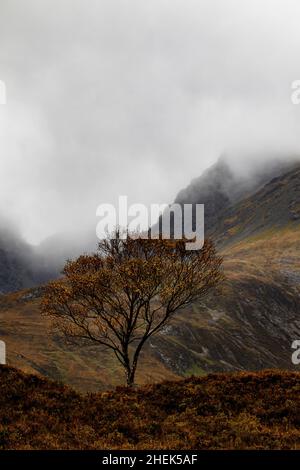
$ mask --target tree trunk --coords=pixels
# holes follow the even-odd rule
[[[133,387],[134,385],[135,374],[135,370],[133,369],[128,369],[130,370],[126,370],[126,382],[128,387]]]
[[[126,376],[126,382],[128,387],[132,387],[136,384],[134,384],[136,370],[140,352],[143,344],[144,344],[145,340],[145,338],[139,345],[136,350],[134,356],[132,364],[131,363],[128,353],[128,347],[124,349],[124,360],[125,364],[124,364]]]

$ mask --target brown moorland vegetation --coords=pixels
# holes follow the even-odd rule
[[[35,375],[28,375],[7,366],[0,366],[0,449],[195,449],[300,449],[300,374],[296,372],[269,370],[257,373],[250,372],[214,374],[199,378],[193,377],[183,380],[168,382],[131,389],[120,387],[115,390],[96,394],[82,395],[63,385]]]

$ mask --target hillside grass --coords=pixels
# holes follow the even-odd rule
[[[82,395],[68,387],[35,375],[28,375],[7,366],[0,366],[0,449],[300,449],[300,373],[267,370],[257,373],[211,374],[207,376],[144,386],[136,389],[119,388],[115,390],[96,394]]]
[[[124,373],[121,367],[115,359],[114,355],[92,344],[81,347],[74,345],[66,344],[62,337],[54,334],[50,327],[49,319],[42,315],[40,309],[40,293],[38,288],[0,296],[0,339],[5,341],[7,349],[7,364],[22,370],[26,373],[37,373],[58,381],[62,381],[73,387],[80,392],[94,392],[116,386],[124,383]],[[158,359],[152,356],[149,347],[141,356],[141,366],[137,372],[137,382],[141,384],[157,382],[167,379],[171,380],[177,378],[176,374],[166,368]]]
[[[266,230],[256,235],[246,238],[241,241],[227,247],[220,252],[224,257],[224,267],[227,278],[232,279],[246,279],[253,275],[258,280],[278,281],[282,283],[286,275],[286,270],[290,270],[300,275],[300,225],[294,226],[290,225],[283,228],[273,229]]]

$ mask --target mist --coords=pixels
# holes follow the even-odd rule
[[[256,168],[275,158],[287,159],[300,154],[299,133],[300,107],[291,103],[291,83],[299,77],[298,53],[300,49],[299,4],[296,0],[226,0],[154,0],[150,2],[113,0],[26,0],[1,0],[0,29],[0,79],[6,83],[7,105],[0,105],[0,209],[2,227],[10,224],[28,243],[37,244],[58,233],[68,233],[73,239],[96,228],[96,209],[100,203],[117,204],[119,195],[127,195],[130,203],[168,203],[174,200],[178,192],[225,153],[235,171],[242,175],[255,175]]]

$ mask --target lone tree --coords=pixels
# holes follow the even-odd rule
[[[48,284],[45,289],[42,305],[43,312],[51,317],[55,328],[63,332],[67,339],[90,341],[113,351],[116,357],[125,370],[127,385],[133,386],[140,353],[147,340],[162,329],[174,317],[175,313],[192,303],[202,298],[223,279],[221,267],[222,259],[217,255],[211,241],[205,241],[203,248],[197,251],[186,251],[184,240],[143,239],[135,236],[124,239],[118,238],[101,240],[97,254],[80,256],[76,261],[68,261],[63,271],[64,277]]]

